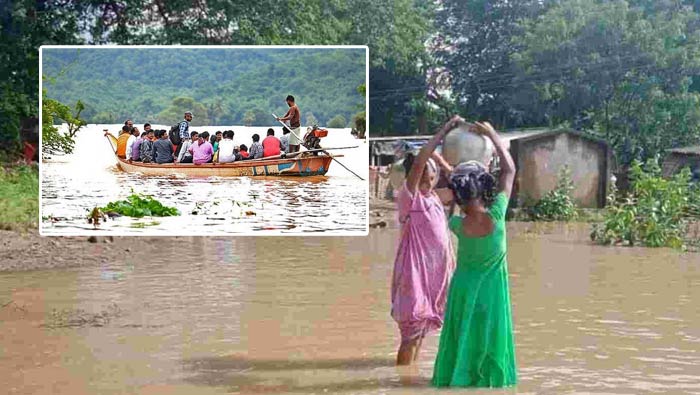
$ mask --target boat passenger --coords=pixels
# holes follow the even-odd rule
[[[253,143],[250,148],[249,153],[250,158],[253,159],[259,159],[263,157],[263,147],[259,142],[260,138],[258,134],[254,134],[252,137]]]
[[[154,158],[154,162],[160,164],[169,163],[173,163],[173,146],[169,139],[168,133],[164,130],[158,130],[157,140],[153,144]]]
[[[283,134],[280,138],[281,147],[281,151],[288,153],[289,151],[289,140],[290,136],[289,135],[290,131],[287,127],[283,127]]]
[[[154,135],[155,131],[149,129],[146,133],[146,130],[143,135],[144,137],[140,147],[140,160],[144,163],[149,163],[153,162],[153,142],[155,139]]]
[[[198,143],[192,145],[189,150],[192,154],[194,164],[198,164],[211,163],[213,155],[213,148],[209,140],[209,133],[205,131],[199,135]]]
[[[124,159],[126,158],[127,142],[131,136],[130,131],[131,129],[126,125],[124,125],[117,139],[117,153],[116,151],[118,157]]]
[[[217,142],[219,151],[218,152],[218,163],[230,163],[235,161],[235,155],[233,137],[235,133],[231,130],[227,130],[223,135],[223,140]]]
[[[239,151],[237,155],[240,156],[241,160],[251,159],[250,158],[247,147],[245,144],[241,144],[239,148]]]
[[[199,133],[195,131],[190,133],[190,139],[183,141],[181,150],[177,158],[176,163],[193,163],[193,157],[190,151],[190,147],[194,144],[196,144],[198,140]]]
[[[127,142],[126,155],[126,159],[131,160],[133,159],[133,146],[138,140],[140,145],[140,139],[138,138],[140,134],[140,132],[137,127],[133,127],[130,133],[132,135],[128,138]]]
[[[274,131],[271,127],[267,132],[267,137],[263,140],[262,144],[263,148],[263,157],[268,157],[280,155],[281,151],[281,144],[279,139],[274,136]]]

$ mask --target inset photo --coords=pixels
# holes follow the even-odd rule
[[[96,235],[127,236],[313,235],[367,235],[369,206],[367,122],[368,48],[363,46],[245,46],[43,46],[40,51],[41,82],[40,201],[40,232],[42,236],[73,236]]]

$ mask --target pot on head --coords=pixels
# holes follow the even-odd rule
[[[488,167],[491,161],[494,151],[493,143],[486,137],[471,131],[471,125],[467,124],[463,124],[452,130],[445,136],[443,144],[442,155],[449,164],[453,166],[463,162],[473,161],[478,161]]]

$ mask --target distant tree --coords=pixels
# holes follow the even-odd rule
[[[243,121],[244,121],[245,126],[251,127],[253,124],[256,120],[255,114],[252,110],[248,110],[244,115]]]
[[[307,126],[318,125],[319,123],[319,122],[313,113],[309,112],[306,117],[306,124]]]
[[[329,120],[327,124],[328,129],[329,128],[345,128],[347,124],[346,118],[341,115],[336,115],[336,116]]]
[[[210,121],[208,116],[208,112],[206,106],[190,97],[178,97],[172,100],[172,104],[166,109],[157,115],[157,122],[168,125],[177,123],[183,119],[183,116],[186,111],[191,111],[193,115],[192,126],[210,125]]]
[[[76,104],[74,109],[53,99],[46,97],[46,91],[44,89],[42,103],[42,148],[43,154],[68,154],[72,153],[74,146],[76,133],[87,123],[79,117],[84,109],[84,105],[79,100]],[[67,123],[67,132],[61,133],[55,125],[61,121]]]

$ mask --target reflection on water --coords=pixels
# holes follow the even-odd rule
[[[175,217],[134,219],[122,217],[102,223],[100,233],[168,235],[188,235],[253,233],[298,233],[311,232],[363,234],[367,228],[367,182],[358,179],[336,163],[332,164],[326,176],[302,177],[221,178],[217,177],[185,179],[181,177],[150,177],[122,172],[117,168],[108,142],[102,135],[102,125],[92,125],[79,133],[74,154],[50,159],[42,164],[42,217],[60,218],[58,222],[42,219],[42,232],[49,235],[93,233],[93,228],[86,220],[88,210],[128,196],[133,191],[152,195],[165,205],[177,207],[183,215]],[[323,140],[326,147],[360,146],[357,148],[335,152],[345,155],[340,161],[367,180],[367,144],[352,137],[347,129],[330,131],[329,136]],[[235,142],[245,144],[253,133],[262,133],[267,128],[236,128]]]
[[[66,271],[11,273],[0,275],[0,305],[14,301],[0,310],[0,387],[11,393],[138,393],[257,393],[274,394],[349,393],[434,394],[428,386],[437,346],[437,334],[427,338],[416,369],[398,370],[393,365],[399,334],[389,315],[389,285],[397,233],[395,229],[374,230],[369,238],[207,238],[127,239],[132,252],[102,266]],[[586,243],[587,227],[550,227],[532,231],[531,224],[510,224],[509,260],[520,382],[516,389],[475,393],[551,393],[660,394],[700,393],[700,331],[697,302],[700,298],[700,255],[663,250],[596,247]],[[107,310],[115,302],[122,313],[103,326],[56,329],[41,327],[54,318],[52,311],[81,310],[94,315]],[[91,244],[85,253],[101,255],[101,244]]]

